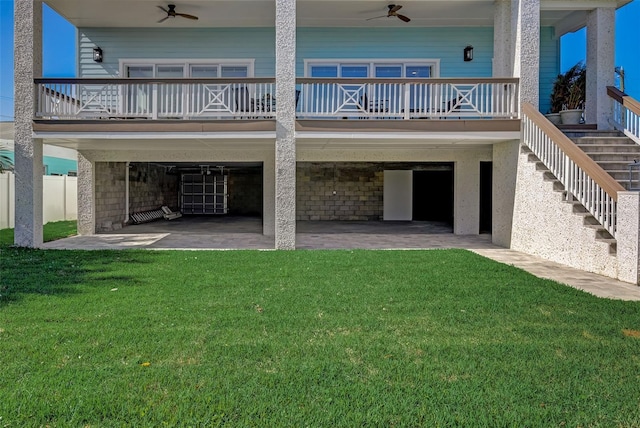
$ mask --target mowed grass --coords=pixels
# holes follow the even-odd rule
[[[47,242],[76,235],[77,233],[77,221],[58,221],[56,222],[49,222],[43,226],[43,241]],[[4,246],[13,245],[14,241],[14,228],[8,228],[6,229],[0,229],[0,246]]]
[[[200,251],[44,251],[0,248],[0,425],[12,427],[211,426],[303,427],[406,426],[636,427],[640,425],[640,303],[600,299],[462,250],[404,251]]]

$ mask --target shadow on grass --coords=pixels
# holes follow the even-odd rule
[[[66,221],[49,222],[43,226],[43,241],[48,242],[76,235],[77,233],[77,221],[73,220]],[[8,228],[6,229],[0,229],[0,246],[11,246],[14,242],[14,228]]]
[[[56,251],[0,246],[0,308],[9,303],[17,302],[27,294],[50,295],[59,295],[81,293],[83,287],[109,287],[125,285],[129,286],[142,285],[143,283],[132,271],[137,265],[154,263],[153,254],[130,251]]]

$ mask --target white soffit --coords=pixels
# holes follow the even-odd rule
[[[77,27],[137,27],[162,28],[267,27],[274,27],[276,0],[108,0],[48,0],[46,3]],[[406,0],[395,2],[403,6],[401,13],[411,18],[411,22],[405,23],[393,16],[367,21],[367,18],[385,15],[390,1],[350,0],[341,1],[331,0],[297,0],[297,27],[353,27],[396,28],[460,26],[493,26],[494,14],[494,0]],[[630,0],[541,0],[541,21],[543,25],[557,26],[574,12],[590,10],[596,7],[620,7]],[[176,12],[199,16],[197,21],[177,17],[158,23],[167,14],[157,7],[166,7],[168,3],[176,4]]]

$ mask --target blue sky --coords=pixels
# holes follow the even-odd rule
[[[74,77],[76,70],[75,45],[75,28],[45,5],[43,20],[44,44],[43,73],[44,77]],[[626,76],[625,83],[627,93],[640,101],[640,57],[637,46],[640,41],[637,30],[640,20],[640,0],[636,0],[617,11],[616,18],[616,65],[624,68]],[[13,120],[13,0],[0,0],[0,121]],[[566,35],[561,40],[561,72],[586,58],[586,33],[584,29],[574,33]],[[548,94],[540,94],[542,98]]]

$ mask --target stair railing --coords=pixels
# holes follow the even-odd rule
[[[640,145],[640,102],[636,100],[614,87],[608,85],[607,94],[614,100],[613,117],[612,123],[614,127],[622,132],[628,137]]]
[[[523,141],[561,183],[569,195],[582,204],[612,236],[616,237],[616,225],[617,193],[626,190],[574,143],[530,104],[525,102],[522,109],[523,115]]]

